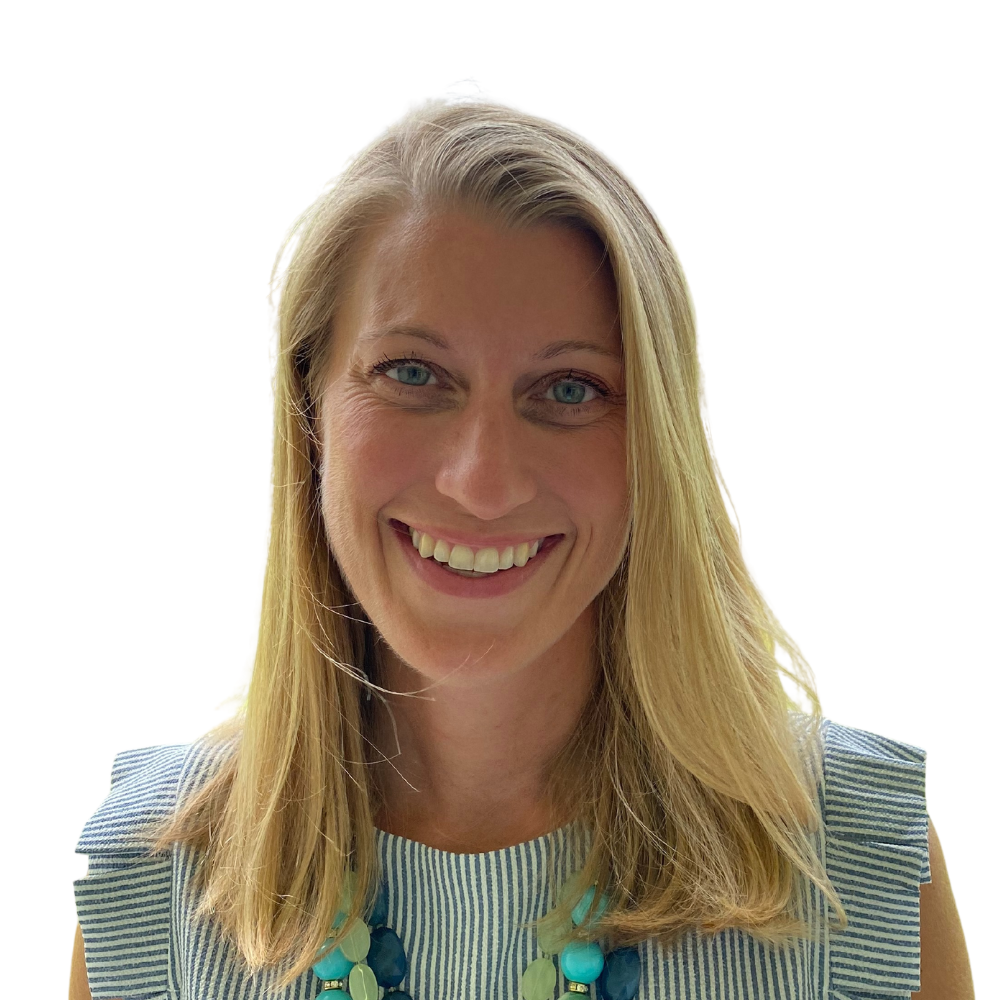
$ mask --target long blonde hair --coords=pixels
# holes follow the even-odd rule
[[[556,222],[589,233],[603,245],[617,285],[626,375],[628,472],[632,518],[626,557],[597,601],[596,655],[600,667],[594,694],[570,739],[551,763],[548,788],[557,815],[577,815],[594,835],[579,882],[608,893],[611,903],[597,930],[616,947],[654,937],[665,943],[683,929],[739,927],[776,943],[807,931],[795,903],[808,880],[820,889],[843,924],[845,915],[814,848],[819,707],[808,666],[767,607],[746,569],[701,418],[701,387],[692,308],[677,258],[651,210],[616,167],[577,135],[546,121],[495,104],[432,102],[410,113],[371,144],[300,218],[288,245],[294,246],[281,291],[275,397],[272,522],[256,660],[245,709],[230,729],[234,746],[215,776],[180,808],[160,843],[184,842],[202,850],[203,908],[229,934],[251,969],[288,962],[287,982],[307,968],[329,933],[352,868],[359,887],[340,933],[370,906],[379,875],[374,823],[380,794],[371,779],[373,717],[364,688],[380,690],[376,632],[343,578],[326,542],[318,496],[319,451],[314,428],[316,385],[359,237],[377,223],[414,206],[468,209],[508,227]],[[538,925],[566,930],[570,896]],[[809,710],[794,712],[781,676],[797,684]]]

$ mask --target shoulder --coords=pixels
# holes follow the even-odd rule
[[[907,743],[824,719],[821,724],[822,762],[820,797],[824,838],[824,858],[828,876],[847,914],[848,927],[832,935],[830,949],[830,980],[846,995],[874,988],[905,993],[919,989],[920,919],[920,886],[930,880],[928,845],[928,819],[925,796],[925,751]]]
[[[922,769],[927,753],[921,748],[881,735],[837,723],[827,718],[823,718],[820,725],[825,753],[829,754],[830,758],[860,764],[866,759],[915,765],[917,769]]]
[[[190,744],[148,747],[120,752],[115,758],[111,774],[111,786],[108,796],[86,823],[76,848],[77,852],[90,855],[92,863],[103,855],[146,853],[155,844],[158,830],[173,814],[180,802],[208,778],[232,747],[232,743],[201,740]]]
[[[187,794],[197,789],[229,752],[232,744],[201,741],[192,744],[150,747],[118,753],[113,764],[110,793],[86,823],[76,849],[89,856],[88,875],[73,884],[91,994],[97,1000],[127,996],[173,996],[175,970],[171,959],[172,921],[175,870],[173,854],[153,852],[161,828]]]

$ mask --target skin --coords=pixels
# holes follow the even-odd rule
[[[378,820],[381,828],[456,853],[486,851],[535,838],[567,818],[551,816],[542,796],[543,765],[570,735],[593,685],[593,602],[625,555],[627,515],[624,377],[614,281],[589,240],[565,227],[541,226],[515,233],[463,215],[451,213],[399,217],[375,232],[362,250],[354,282],[334,323],[333,348],[320,405],[323,508],[331,547],[350,586],[387,643],[385,688],[398,728],[399,750],[384,713],[377,745],[390,761],[377,772],[389,806]],[[434,591],[408,566],[389,518],[420,527],[446,529],[483,538],[504,534],[533,538],[561,532],[563,540],[526,584],[506,596],[486,599],[459,598]],[[379,360],[409,357],[433,373],[437,384],[409,388],[398,380],[407,372],[370,373]],[[546,360],[535,359],[537,352],[563,339],[590,342],[606,354],[578,348]],[[380,333],[402,326],[427,328],[444,338],[446,348],[405,333]],[[598,381],[609,396],[573,380],[555,390],[572,373]],[[582,393],[578,407],[565,402],[567,390]]]

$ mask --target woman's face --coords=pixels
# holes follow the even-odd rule
[[[322,501],[329,542],[347,583],[394,653],[427,678],[464,686],[529,666],[575,628],[591,627],[586,611],[624,557],[628,518],[623,362],[614,282],[596,247],[578,231],[546,224],[519,231],[498,228],[464,213],[406,214],[370,232],[359,250],[354,278],[333,323],[333,343],[321,393]]]

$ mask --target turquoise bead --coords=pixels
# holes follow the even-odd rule
[[[583,922],[595,894],[596,886],[591,885],[572,911],[573,924],[578,926]],[[596,923],[606,911],[609,904],[609,898],[603,893],[590,923]]]
[[[571,941],[564,948],[559,957],[561,970],[568,981],[589,984],[598,979],[604,967],[604,956],[600,945],[595,942],[581,942]]]
[[[323,990],[318,996],[317,1000],[350,1000],[350,997],[348,993],[339,989],[333,990]]]
[[[320,980],[328,980],[346,978],[355,963],[348,959],[339,947],[324,955],[312,967],[314,973]],[[328,947],[329,940],[324,947]]]

